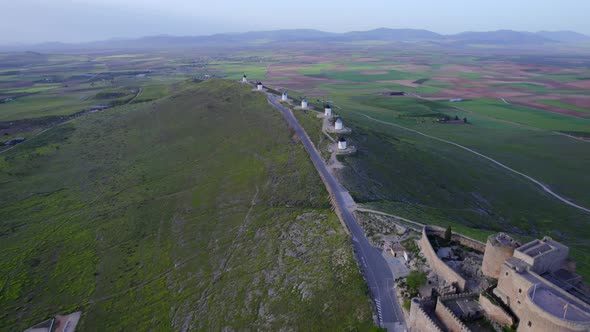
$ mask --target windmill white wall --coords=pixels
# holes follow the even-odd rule
[[[302,108],[306,108],[308,107],[308,103],[306,99],[303,99],[301,102],[301,106]]]
[[[345,150],[347,147],[347,141],[343,138],[342,138],[338,140],[338,149],[341,150]]]
[[[283,92],[281,98],[282,101],[288,101],[288,97],[287,92]]]
[[[330,117],[332,115],[332,111],[331,107],[325,107],[325,115],[326,117]]]
[[[335,129],[338,130],[342,130],[343,128],[343,123],[341,119],[339,117],[335,122]]]
[[[262,83],[258,82],[260,83],[257,83],[257,90],[262,90],[263,86]]]
[[[247,83],[247,78],[245,74],[242,78],[242,82],[245,83]]]

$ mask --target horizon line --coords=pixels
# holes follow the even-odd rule
[[[144,38],[157,37],[210,37],[220,35],[238,35],[243,34],[265,32],[288,31],[304,30],[335,34],[344,34],[358,32],[366,32],[378,30],[410,30],[430,32],[443,36],[448,36],[459,35],[465,33],[483,33],[505,31],[536,34],[542,32],[565,32],[576,33],[590,38],[590,35],[573,30],[541,30],[533,31],[508,29],[510,28],[491,30],[467,30],[455,33],[442,33],[423,28],[391,28],[383,26],[364,30],[352,30],[340,32],[334,32],[311,28],[285,28],[271,29],[251,30],[239,32],[221,32],[205,34],[192,34],[187,35],[162,33],[164,34],[145,35],[133,37],[115,36],[108,38],[74,42],[68,42],[56,40],[52,40],[35,42],[0,42],[1,46],[24,46],[48,44],[57,44],[74,45],[123,40],[136,40]]]

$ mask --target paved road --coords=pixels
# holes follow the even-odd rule
[[[336,206],[352,237],[355,254],[371,292],[378,315],[379,325],[386,328],[390,331],[405,331],[405,326],[404,318],[393,290],[393,275],[381,253],[369,243],[351,211],[347,206],[349,195],[345,189],[329,171],[319,153],[305,132],[292,113],[290,109],[282,105],[279,98],[271,94],[267,94],[268,101],[273,107],[281,112],[286,120],[300,138],[312,161],[336,202]]]

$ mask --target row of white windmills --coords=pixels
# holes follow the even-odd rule
[[[346,150],[347,148],[347,142],[345,138],[341,136],[337,141],[337,146],[339,150]],[[332,109],[330,104],[329,103],[325,103],[324,108],[324,116],[328,118],[332,116]],[[341,118],[337,118],[334,123],[334,129],[337,130],[342,130],[344,129],[343,122]]]
[[[347,142],[344,137],[340,137],[337,141],[337,146],[339,150],[347,150]],[[324,116],[328,118],[332,116],[332,106],[328,103],[324,103]],[[334,127],[335,130],[343,130],[343,121],[339,118],[335,120]],[[301,101],[301,109],[307,109],[309,105],[306,97],[303,97]],[[287,91],[283,91],[281,95],[281,101],[286,102],[288,101],[288,95]],[[263,84],[259,80],[256,84],[256,88],[259,92],[263,90]],[[242,83],[247,83],[248,81],[247,76],[244,74],[242,78]]]

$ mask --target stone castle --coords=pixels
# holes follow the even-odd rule
[[[540,240],[534,240],[515,249],[513,256],[506,259],[500,267],[497,286],[493,291],[516,315],[520,321],[518,331],[590,331],[590,305],[586,287],[583,283],[581,276],[575,274],[575,264],[568,259],[569,248],[564,245],[553,240],[548,236]],[[496,258],[500,253],[490,256]],[[495,248],[503,249],[503,245]]]
[[[461,314],[470,313],[483,314],[490,320],[504,326],[518,326],[517,331],[534,331],[569,332],[590,331],[590,292],[580,276],[575,273],[575,263],[568,258],[569,251],[568,247],[547,237],[521,245],[507,234],[499,233],[488,237],[483,254],[481,273],[488,278],[497,280],[497,285],[488,289],[480,294],[464,293],[440,296],[437,300],[431,299],[412,299],[408,326],[410,331],[472,331],[469,327],[463,323]],[[465,291],[462,278],[434,254],[427,235],[440,233],[439,227],[425,226],[420,242],[421,250],[435,273],[446,280],[455,284],[458,292]],[[459,296],[466,299],[460,302],[463,309],[452,311]],[[483,247],[483,243],[474,246],[470,238],[466,243],[470,248],[478,250]],[[453,235],[454,240],[461,240],[459,235]]]

